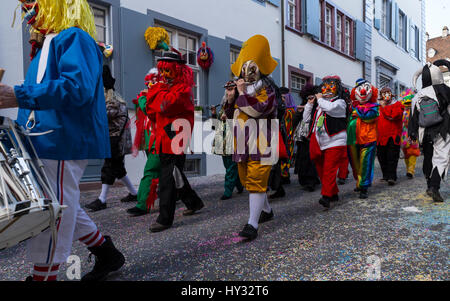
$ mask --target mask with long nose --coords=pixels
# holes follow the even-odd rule
[[[255,62],[250,60],[245,63],[242,67],[241,74],[242,78],[248,83],[255,83],[259,81],[261,77],[261,74],[258,66]]]

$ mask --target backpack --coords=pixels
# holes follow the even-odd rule
[[[424,95],[419,101],[420,112],[419,113],[419,126],[423,128],[428,128],[440,123],[444,120],[440,113],[439,106],[438,102]]]

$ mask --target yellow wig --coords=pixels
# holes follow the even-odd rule
[[[36,24],[39,30],[45,30],[49,33],[51,32],[58,33],[66,29],[73,27],[77,27],[85,31],[96,40],[96,30],[93,13],[89,5],[86,0],[37,0],[39,6],[39,10],[36,19]]]
[[[155,50],[158,46],[159,44],[163,42],[167,45],[171,44],[170,43],[169,35],[165,29],[160,27],[148,27],[145,33],[145,39],[147,43],[151,50]]]

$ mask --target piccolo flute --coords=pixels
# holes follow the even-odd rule
[[[5,70],[1,68],[0,69],[0,83],[2,80],[3,76],[5,72]]]
[[[230,82],[226,84],[225,83],[224,88],[233,88],[237,86],[238,85],[234,82]],[[248,86],[250,86],[256,83],[254,82],[246,82],[244,83]]]

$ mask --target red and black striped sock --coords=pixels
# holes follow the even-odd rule
[[[49,273],[49,268],[50,266],[46,264],[35,264],[33,267],[33,281],[44,281],[45,277],[48,275],[47,281],[55,281],[57,280],[57,276],[59,269],[59,264],[52,265],[52,266]]]
[[[99,230],[97,230],[79,239],[79,241],[80,241],[90,248],[91,247],[95,247],[99,246],[103,244],[105,240],[104,236],[101,234]]]

